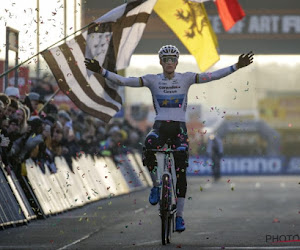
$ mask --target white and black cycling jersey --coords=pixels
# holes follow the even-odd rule
[[[174,77],[171,79],[166,78],[163,73],[159,74],[148,74],[141,77],[124,77],[108,71],[103,68],[102,73],[104,77],[118,85],[134,87],[148,87],[152,94],[153,102],[156,113],[155,120],[159,120],[166,121],[170,120],[175,121],[185,122],[185,117],[187,105],[187,97],[188,91],[191,85],[197,83],[205,83],[222,78],[236,71],[236,65],[231,66],[212,72],[202,73],[200,74],[191,72],[181,73],[174,73]]]

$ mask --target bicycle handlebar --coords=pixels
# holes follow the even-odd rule
[[[176,152],[183,152],[187,151],[187,149],[183,150],[173,149],[167,148],[163,148],[165,149],[145,149],[145,151],[157,152],[166,153],[166,154]]]

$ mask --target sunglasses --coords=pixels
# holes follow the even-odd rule
[[[165,63],[169,62],[174,63],[176,63],[178,61],[177,57],[169,56],[165,56],[167,57],[162,57],[162,61]]]

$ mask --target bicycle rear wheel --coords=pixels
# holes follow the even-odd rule
[[[163,175],[162,182],[162,197],[160,206],[161,220],[161,232],[162,244],[165,245],[166,243],[170,243],[171,223],[171,219],[169,214],[171,201],[170,198],[169,180],[169,176],[166,174],[167,175]]]

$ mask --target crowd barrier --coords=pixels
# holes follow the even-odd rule
[[[67,211],[101,199],[124,194],[151,186],[152,182],[148,171],[142,164],[140,153],[131,153],[113,157],[102,157],[87,155],[82,155],[73,160],[72,165],[74,169],[70,169],[64,158],[60,157],[55,157],[55,162],[57,169],[57,173],[51,173],[49,169],[45,166],[44,174],[38,165],[30,159],[26,161],[26,175],[22,177],[22,181],[33,200],[36,206],[31,206],[20,185],[13,172],[7,174],[2,163],[0,174],[0,226],[4,227],[12,224],[25,223],[37,217],[37,209],[42,217],[46,217]]]
[[[30,220],[36,218],[35,214],[32,210],[30,205],[13,171],[10,172],[10,174],[7,173],[2,162],[0,162],[0,222],[0,226],[2,227],[10,225],[16,226],[14,225],[21,223],[25,223]]]

